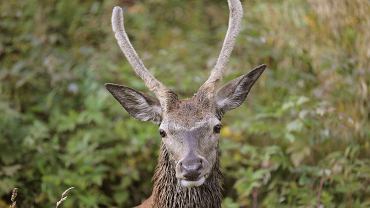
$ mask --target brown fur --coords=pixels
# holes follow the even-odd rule
[[[136,118],[147,121],[151,120],[160,125],[159,129],[163,130],[168,133],[162,137],[162,143],[157,168],[153,178],[154,184],[152,195],[149,199],[144,202],[140,207],[163,208],[177,207],[182,208],[190,207],[199,208],[207,207],[216,208],[221,206],[221,175],[219,167],[219,148],[218,146],[219,134],[213,131],[214,126],[220,123],[223,113],[239,106],[244,102],[250,89],[267,66],[263,65],[258,67],[249,73],[233,80],[220,89],[215,97],[215,100],[211,101],[200,91],[197,95],[192,98],[184,100],[178,100],[172,104],[177,108],[167,112],[161,111],[158,102],[153,98],[149,97],[144,94],[127,87],[108,83],[107,88],[129,113]],[[200,169],[200,176],[206,178],[205,183],[191,187],[184,185],[179,181],[183,179],[182,171],[179,164],[188,156],[190,152],[197,157],[203,159],[203,168]]]
[[[151,197],[142,203],[138,208],[217,208],[221,207],[222,197],[222,175],[219,166],[219,160],[218,157],[213,167],[211,174],[203,185],[199,187],[187,188],[181,186],[176,179],[175,174],[174,162],[171,157],[166,148],[162,143],[157,167],[153,179],[154,185]]]

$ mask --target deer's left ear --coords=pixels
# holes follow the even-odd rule
[[[264,71],[267,65],[260,65],[247,74],[241,76],[229,82],[218,90],[216,96],[216,102],[217,106],[218,114],[223,115],[227,111],[234,109],[240,106],[245,100],[250,90],[256,81]]]

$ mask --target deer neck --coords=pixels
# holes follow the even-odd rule
[[[154,186],[152,195],[153,199],[153,207],[158,208],[204,208],[217,208],[221,207],[222,197],[222,175],[219,168],[219,159],[218,157],[210,174],[205,183],[199,187],[187,188],[180,185],[175,175],[175,165],[164,145],[162,143],[159,158],[155,173],[153,178]]]

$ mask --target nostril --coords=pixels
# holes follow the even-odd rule
[[[199,163],[196,164],[196,169],[195,167],[196,171],[200,171],[203,167],[202,160],[200,160]]]

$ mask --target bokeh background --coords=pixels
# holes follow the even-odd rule
[[[139,203],[151,194],[151,182],[160,142],[157,126],[132,119],[104,88],[106,82],[120,83],[147,92],[142,82],[135,74],[121,53],[112,34],[110,22],[113,5],[125,6],[126,26],[130,37],[137,51],[154,74],[183,97],[191,96],[206,79],[216,59],[227,27],[228,11],[226,0],[128,0],[114,1],[92,0],[13,0],[0,2],[0,207],[8,207],[11,189],[19,187],[18,207],[53,207],[63,191],[71,186],[75,187],[63,207],[130,207]],[[264,63],[269,67],[252,89],[246,104],[226,115],[220,144],[222,151],[221,163],[225,177],[223,206],[229,208],[258,206],[268,207],[370,207],[370,126],[369,122],[370,48],[370,1],[364,0],[243,0],[245,13],[242,30],[228,67],[226,81],[248,72],[254,66]]]

